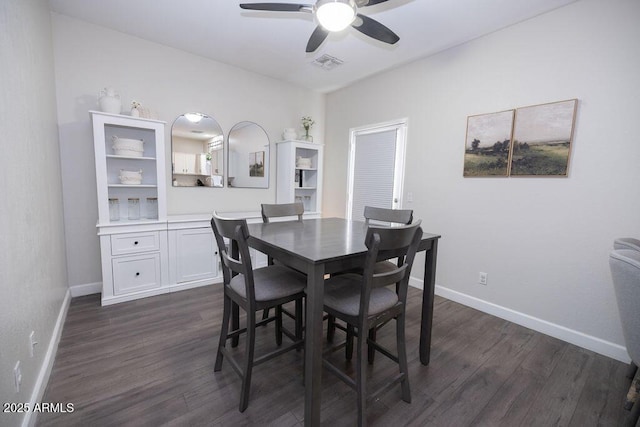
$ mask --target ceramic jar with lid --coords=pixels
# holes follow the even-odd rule
[[[298,138],[295,128],[285,128],[282,136],[284,141],[285,140],[294,140]]]
[[[120,97],[113,88],[108,87],[101,90],[98,95],[98,102],[100,110],[103,112],[115,114],[121,114],[121,102]]]

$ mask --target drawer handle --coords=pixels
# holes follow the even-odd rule
[[[138,271],[136,274],[136,277],[140,275],[140,274]]]
[[[134,241],[134,245],[138,245],[139,242],[138,241]]]

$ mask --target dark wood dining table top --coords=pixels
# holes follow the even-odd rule
[[[259,249],[267,246],[269,250],[278,252],[278,256],[273,256],[283,262],[289,262],[292,266],[303,270],[301,262],[310,264],[325,263],[325,273],[332,273],[344,270],[344,264],[345,258],[354,258],[349,264],[361,264],[366,256],[367,249],[365,245],[367,226],[363,221],[355,221],[338,218],[323,218],[319,219],[306,219],[302,221],[291,221],[248,224],[250,235],[249,239],[251,246]],[[440,237],[439,235],[428,233],[423,233],[423,241]]]

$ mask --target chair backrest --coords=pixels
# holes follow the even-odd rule
[[[629,249],[633,250],[640,251],[640,240],[633,238],[618,238],[614,240],[614,250],[623,249]]]
[[[391,223],[408,225],[412,223],[413,217],[413,210],[401,209],[393,209],[365,206],[364,211],[364,215],[366,224],[370,224],[371,221]]]
[[[249,236],[247,224],[245,219],[227,219],[220,217],[215,211],[210,223],[215,236],[221,258],[225,286],[228,285],[235,274],[242,274],[245,279],[245,283],[247,300],[254,301],[255,297],[253,271],[249,249],[247,240]],[[235,242],[237,246],[238,250],[237,258],[230,252]],[[225,238],[229,240],[229,245],[225,244]]]
[[[369,301],[371,292],[374,288],[397,284],[398,300],[404,304],[406,300],[407,290],[411,268],[422,236],[421,222],[419,219],[415,224],[396,227],[386,227],[368,226],[365,242],[368,250],[363,273],[363,290],[361,295],[360,308],[361,316],[366,316],[369,311]],[[374,269],[377,262],[397,257],[404,260],[395,270],[375,274]]]
[[[270,218],[282,217],[286,217],[288,216],[293,217],[297,216],[297,221],[302,221],[302,216],[304,212],[304,205],[301,203],[290,203],[286,204],[262,204],[261,209],[263,221],[265,223],[269,223]]]
[[[631,358],[636,365],[640,364],[640,324],[640,252],[635,250],[622,249],[610,251],[609,261],[615,292],[627,350]]]

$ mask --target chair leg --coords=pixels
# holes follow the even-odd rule
[[[302,298],[295,301],[295,332],[296,340],[301,340],[303,337],[303,302]],[[298,352],[300,349],[298,347]]]
[[[269,317],[269,313],[270,309],[268,308],[266,309],[264,309],[263,312],[262,319],[264,320],[268,318]],[[265,326],[266,326],[266,324],[262,325]]]
[[[336,321],[335,316],[329,315],[328,316],[327,337],[327,342],[333,342],[333,340],[335,333],[335,328],[336,330],[335,323]]]
[[[351,324],[347,324],[347,333],[345,351],[345,356],[346,360],[352,360],[353,348],[353,341],[355,333],[354,332],[354,328]]]
[[[222,366],[224,355],[223,357],[222,348],[224,348],[226,344],[228,333],[229,323],[231,312],[231,299],[224,295],[223,310],[223,318],[222,322],[218,348],[214,367],[214,371],[220,371]]]
[[[282,343],[282,306],[280,305],[275,307],[275,316],[276,314],[275,327],[276,343],[279,347]]]
[[[408,369],[405,334],[405,317],[403,312],[396,319],[397,332],[396,330],[397,340],[397,346],[399,363],[400,373],[404,376],[401,381],[402,397],[403,401],[411,404],[411,397],[408,373]]]
[[[632,361],[631,361],[628,368],[627,372],[626,377],[632,381],[635,376],[636,372],[638,368],[638,366]]]
[[[255,342],[256,312],[251,312],[247,314],[247,330],[245,359],[244,361],[239,411],[244,412],[248,406],[254,356]]]
[[[358,420],[358,426],[360,427],[366,425],[366,363],[365,365],[364,360],[366,345],[366,339],[363,333],[359,333],[357,350],[356,371],[356,386],[357,398]]]
[[[373,365],[375,357],[375,349],[372,345],[368,345],[368,364]],[[369,330],[368,337],[370,341],[375,342],[376,340],[376,328],[374,327]]]
[[[633,427],[638,425],[638,422],[640,418],[640,401],[636,401],[631,410],[626,416],[623,422],[623,426],[626,427]]]
[[[236,330],[239,329],[240,322],[239,319],[239,306],[235,303],[231,302],[231,324],[232,330]],[[239,336],[236,335],[232,340],[232,347],[234,348],[238,346],[239,340]]]

